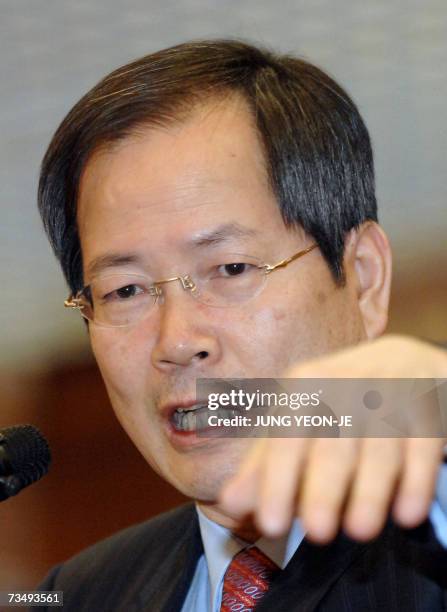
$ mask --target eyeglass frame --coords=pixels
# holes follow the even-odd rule
[[[153,282],[149,288],[149,295],[155,296],[155,301],[164,294],[159,286],[160,285],[175,281],[180,281],[183,289],[193,292],[198,288],[189,274],[172,277]],[[275,264],[263,264],[256,267],[263,270],[266,276],[279,269],[287,267],[290,263],[302,257],[318,247],[318,243],[313,243],[308,247],[297,252],[291,256],[280,261]],[[95,324],[95,321],[85,316],[82,311],[84,307],[81,302],[82,297],[78,297],[90,287],[90,283],[77,292],[76,295],[70,294],[68,298],[64,301],[64,308],[78,309],[82,317],[88,321]],[[104,325],[98,324],[105,327],[126,327],[130,324],[115,326]]]

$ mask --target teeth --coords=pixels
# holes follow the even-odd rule
[[[209,413],[207,404],[197,404],[187,409],[179,408],[175,410],[171,418],[172,423],[177,431],[193,431],[207,428]],[[225,408],[219,408],[216,412],[212,413],[220,416],[230,418],[236,416],[241,413],[237,409]]]
[[[176,411],[177,412],[182,414],[183,413],[193,412],[201,408],[207,407],[207,405],[205,404],[196,404],[192,406],[186,409],[187,408],[177,408]]]
[[[196,404],[187,409],[183,408],[179,408],[175,410],[172,416],[172,422],[176,430],[181,431],[194,431],[199,428],[207,427],[208,411],[207,404]]]
[[[195,428],[195,416],[192,411],[188,411],[185,418],[186,422],[186,427],[185,427],[187,431],[193,431]]]

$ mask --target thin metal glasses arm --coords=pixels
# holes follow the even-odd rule
[[[294,260],[298,259],[314,249],[318,246],[316,243],[303,250],[295,254],[290,257],[283,260],[274,265],[266,264],[260,267],[264,269],[266,274],[270,273],[277,269],[285,267]]]

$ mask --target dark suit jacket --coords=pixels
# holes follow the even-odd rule
[[[379,538],[368,544],[356,543],[341,535],[329,546],[317,547],[304,540],[285,570],[280,573],[258,608],[259,612],[309,612],[315,610],[322,612],[433,612],[447,611],[447,552],[436,541],[430,523],[426,522],[416,530],[404,531],[389,523]],[[64,590],[64,612],[180,612],[198,560],[203,551],[197,516],[193,504],[188,504],[142,524],[130,527],[87,549],[51,571],[39,590]]]

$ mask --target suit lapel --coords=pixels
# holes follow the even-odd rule
[[[301,543],[292,559],[284,570],[278,574],[265,598],[261,601],[256,610],[260,612],[267,612],[273,610],[280,612],[304,611],[310,612],[316,608],[318,604],[333,584],[355,559],[366,550],[367,545],[354,542],[343,535],[339,535],[333,543],[322,547],[313,545],[305,539]]]
[[[166,556],[160,560],[157,570],[148,577],[146,586],[139,594],[136,610],[140,612],[172,612],[181,608],[193,577],[197,562],[203,551],[197,514],[195,508],[191,504],[191,511],[182,523],[173,527],[177,532],[177,537],[175,543],[166,547]],[[164,537],[167,535],[161,532],[160,537]]]

